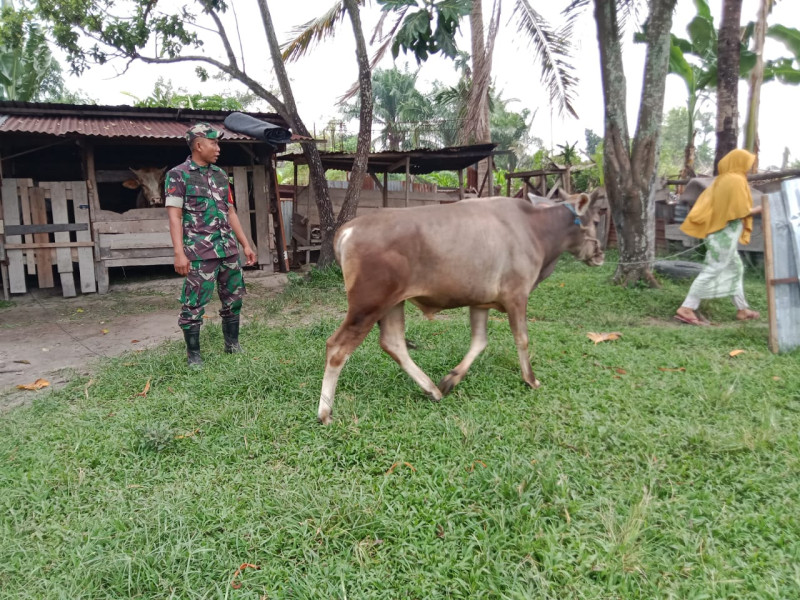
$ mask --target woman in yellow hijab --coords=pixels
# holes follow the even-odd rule
[[[696,312],[702,299],[731,296],[737,310],[737,320],[759,319],[759,313],[750,309],[744,297],[743,282],[744,267],[738,252],[738,242],[748,245],[752,229],[753,215],[761,212],[761,206],[753,208],[751,192],[745,176],[755,162],[755,156],[746,150],[734,149],[721,159],[718,166],[719,174],[708,189],[701,194],[681,226],[683,232],[693,237],[704,239],[707,250],[704,267],[693,283],[685,300],[675,315],[675,319],[691,325],[708,325],[707,321],[700,319]]]

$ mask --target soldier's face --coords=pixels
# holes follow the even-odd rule
[[[198,138],[195,143],[195,150],[193,154],[193,157],[196,163],[211,164],[216,163],[220,152],[218,141],[216,139]]]

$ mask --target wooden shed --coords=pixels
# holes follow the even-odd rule
[[[25,293],[34,274],[40,287],[54,287],[56,271],[65,296],[76,295],[74,272],[79,273],[79,291],[105,293],[108,289],[110,267],[173,264],[173,253],[165,207],[135,208],[138,192],[124,188],[122,182],[131,178],[130,168],[175,166],[185,160],[189,152],[183,133],[196,121],[205,121],[224,131],[219,164],[231,177],[237,209],[244,231],[255,246],[259,268],[272,270],[275,256],[273,217],[277,204],[273,157],[262,142],[224,128],[223,121],[229,112],[163,108],[0,102],[0,177],[2,181],[0,241],[5,234],[7,278],[11,293]],[[270,113],[246,113],[262,120],[288,129],[287,123],[278,115]]]

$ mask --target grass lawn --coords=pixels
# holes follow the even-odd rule
[[[271,598],[554,598],[799,598],[800,590],[800,353],[774,356],[767,349],[767,322],[737,323],[729,300],[712,301],[701,309],[720,325],[702,329],[670,321],[689,284],[665,281],[663,289],[621,289],[609,284],[613,263],[593,270],[566,258],[532,296],[529,306],[532,366],[543,387],[533,392],[522,384],[509,326],[498,312],[489,319],[490,345],[455,391],[438,404],[432,403],[378,346],[376,332],[352,355],[340,378],[332,427],[319,426],[315,419],[324,363],[325,341],[338,324],[345,305],[340,278],[318,273],[309,281],[296,280],[276,301],[245,304],[256,317],[241,332],[246,355],[223,355],[220,326],[203,328],[206,368],[198,375],[187,370],[182,345],[176,344],[111,360],[89,380],[83,378],[0,417],[0,591],[1,598]],[[470,340],[465,310],[450,311],[430,322],[410,307],[407,334],[418,346],[411,356],[436,381],[460,360]],[[746,289],[753,307],[766,313],[763,275],[750,273]],[[621,339],[594,345],[586,333],[621,331]],[[244,562],[260,566],[235,573]]]

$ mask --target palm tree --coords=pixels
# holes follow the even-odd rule
[[[761,87],[763,83],[776,79],[785,84],[800,85],[800,30],[780,25],[767,27],[767,20],[776,0],[761,0],[757,21],[748,25],[746,29],[748,36],[752,33],[754,40],[755,65],[750,73],[749,82],[749,91],[744,134],[744,147],[758,156],[759,147],[758,132],[758,118]],[[766,36],[782,42],[790,52],[790,56],[764,61],[763,56]],[[757,159],[753,169],[757,169]]]
[[[394,67],[393,69],[375,69],[372,74],[373,108],[373,119],[381,125],[380,142],[385,149],[396,151],[409,149],[419,144],[410,138],[407,124],[428,121],[432,115],[431,101],[416,89],[418,72],[402,71]],[[360,109],[360,102],[345,104],[341,110],[345,116],[354,116]]]

